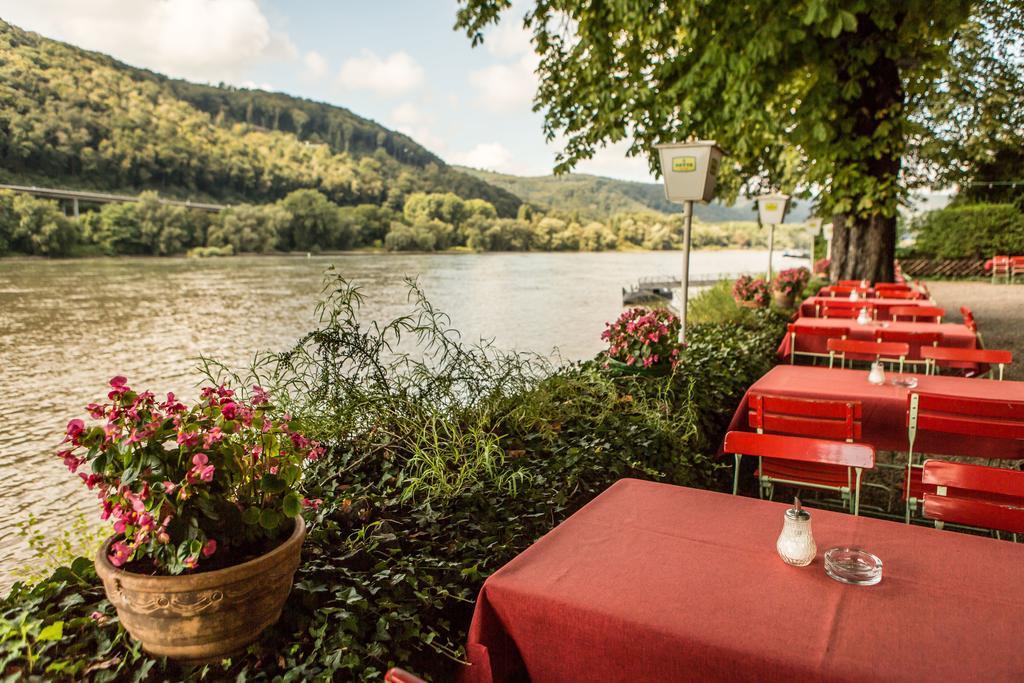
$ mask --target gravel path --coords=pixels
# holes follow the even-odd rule
[[[998,284],[994,285],[985,281],[929,281],[927,284],[935,301],[946,309],[948,321],[957,322],[963,320],[958,308],[965,305],[973,311],[986,348],[1011,350],[1014,356],[1014,363],[1006,369],[1006,379],[1024,380],[1024,281],[1014,285]]]

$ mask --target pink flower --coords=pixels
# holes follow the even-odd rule
[[[188,448],[196,446],[199,442],[199,434],[196,432],[187,432],[179,431],[177,438],[177,443]]]
[[[326,449],[317,442],[311,442],[314,444],[309,453],[307,457],[309,461],[314,461],[319,459],[324,454]]]
[[[177,487],[176,484],[168,480],[163,482],[164,488],[164,492],[167,494],[172,494]]]
[[[261,405],[269,403],[269,394],[261,387],[257,385],[253,385],[251,403],[254,405]]]
[[[85,430],[85,424],[83,420],[75,418],[69,421],[66,430],[66,437],[65,441],[71,441],[76,444],[78,439]]]
[[[123,566],[128,560],[132,552],[131,548],[121,541],[117,541],[111,547],[114,552],[107,557],[114,566],[119,567]]]
[[[303,498],[302,502],[303,508],[309,508],[316,509],[323,503],[322,499],[313,499]]]
[[[223,433],[220,427],[213,427],[204,435],[203,447],[209,449],[213,445],[219,442],[223,439]]]
[[[207,558],[211,556],[216,552],[217,548],[217,540],[210,538],[203,547],[202,552],[203,556]]]
[[[78,475],[84,482],[88,489],[92,490],[96,484],[102,481],[102,476],[98,474],[91,474],[87,475],[83,473],[78,473]]]
[[[120,388],[125,386],[127,382],[127,378],[123,376],[115,376],[109,380],[110,386],[116,389]]]
[[[94,419],[102,419],[105,415],[106,411],[104,406],[100,404],[94,403],[89,403],[86,408],[90,415]]]
[[[198,557],[194,556],[190,556],[184,560],[184,566],[189,569],[193,569],[197,567],[199,563]]]
[[[209,461],[208,456],[203,453],[196,453],[192,459],[193,465],[200,466],[205,466]]]
[[[215,469],[215,465],[208,464],[209,460],[205,454],[201,453],[197,453],[193,457],[192,461],[195,466],[188,472],[188,478],[190,482],[194,482],[198,480],[208,483],[213,480]]]
[[[237,404],[232,401],[226,401],[221,406],[221,411],[222,417],[226,420],[232,420],[236,417],[237,409]]]

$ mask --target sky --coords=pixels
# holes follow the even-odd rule
[[[545,142],[541,114],[532,111],[537,58],[522,27],[523,5],[506,13],[501,24],[487,33],[484,45],[473,48],[464,33],[453,30],[457,5],[454,0],[145,0],[0,0],[0,18],[28,30],[110,55],[127,63],[193,81],[273,90],[338,105],[408,135],[450,163],[521,175],[550,174],[558,148]],[[603,149],[575,170],[629,180],[656,182],[643,159],[626,158],[624,143]]]

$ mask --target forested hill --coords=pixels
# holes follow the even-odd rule
[[[29,33],[0,20],[0,181],[135,192],[152,188],[167,196],[260,203],[274,201],[299,188],[316,188],[340,205],[370,203],[400,209],[411,192],[453,192],[461,197],[486,199],[501,215],[514,216],[521,202],[514,194],[453,168],[408,137],[338,107],[277,93],[193,84],[123,64],[112,58]]]
[[[511,192],[524,201],[539,208],[578,212],[582,216],[598,219],[621,212],[654,211],[665,213],[679,213],[680,206],[666,201],[663,184],[634,182],[584,174],[568,174],[564,176],[543,176],[523,177],[464,167],[456,167],[465,172]],[[749,221],[757,219],[750,200],[740,200],[732,207],[716,202],[705,205],[697,204],[694,208],[695,217],[704,222]],[[801,221],[807,219],[807,209],[802,205],[794,205],[786,219],[792,221]]]

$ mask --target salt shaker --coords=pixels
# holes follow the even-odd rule
[[[856,301],[860,299],[859,294],[857,289],[852,289],[849,295],[849,299],[852,301]]]
[[[800,499],[796,497],[794,507],[786,510],[784,518],[784,525],[777,542],[777,551],[785,563],[795,566],[808,566],[816,556],[816,547],[811,528],[811,515],[801,507]]]
[[[861,325],[867,325],[871,320],[870,313],[869,315],[867,308],[861,308],[856,319],[857,323]]]
[[[868,376],[868,380],[871,384],[878,385],[884,384],[885,380],[885,374],[883,364],[878,361],[873,362]]]

